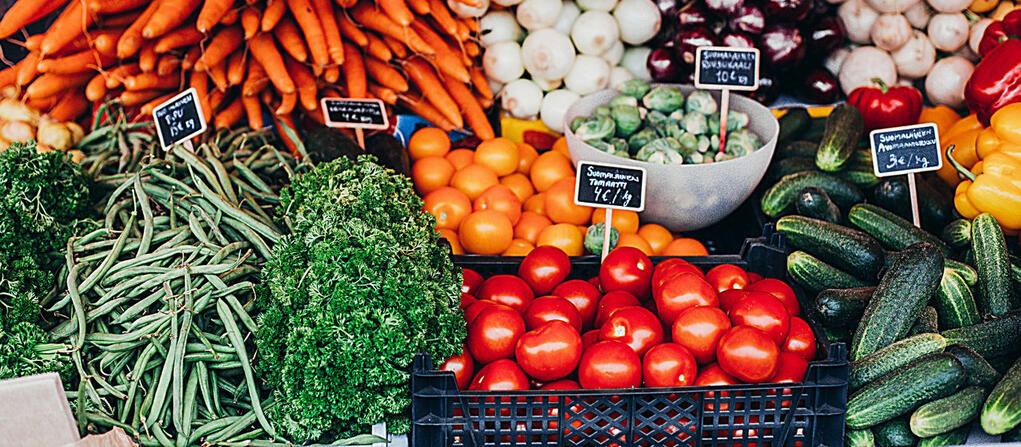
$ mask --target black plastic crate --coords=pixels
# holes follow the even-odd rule
[[[810,313],[805,316],[817,336],[821,359],[810,363],[803,384],[760,384],[717,387],[649,388],[613,390],[591,390],[484,392],[458,390],[452,372],[435,370],[431,359],[425,355],[415,356],[411,381],[413,397],[411,447],[564,446],[630,447],[635,446],[841,446],[843,439],[849,368],[845,344],[830,344]],[[768,277],[785,278],[785,245],[782,236],[767,224],[762,237],[745,241],[738,255],[715,255],[684,258],[704,270],[727,262]],[[457,265],[477,271],[485,277],[516,272],[520,258],[476,257],[458,258]],[[573,258],[571,278],[587,279],[598,274],[599,259],[595,257]],[[667,258],[652,258],[655,263]]]

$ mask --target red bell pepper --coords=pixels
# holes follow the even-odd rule
[[[1008,38],[1008,36],[1003,27],[1002,23],[999,21],[993,21],[985,30],[979,44],[979,54],[984,57],[997,46]]]
[[[922,104],[922,97],[920,92],[913,87],[903,86],[888,87],[882,80],[875,78],[871,80],[878,86],[865,86],[856,88],[849,94],[847,102],[859,110],[863,116],[865,127],[869,130],[882,128],[902,126],[916,123],[921,112]]]
[[[965,100],[969,109],[976,114],[979,120],[983,125],[988,126],[990,117],[999,109],[1009,104],[1021,101],[1021,40],[1013,38],[1008,38],[993,49],[979,62],[965,87]]]

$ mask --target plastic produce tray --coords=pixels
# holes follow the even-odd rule
[[[411,381],[413,397],[410,445],[414,447],[553,446],[599,446],[603,447],[662,446],[841,446],[843,439],[849,368],[845,344],[828,342],[811,315],[805,315],[820,343],[820,359],[810,363],[803,383],[778,385],[770,384],[646,389],[482,392],[458,390],[452,372],[436,370],[428,355],[415,356]],[[718,255],[684,258],[704,269],[727,262],[768,277],[783,278],[785,270],[784,240],[767,224],[763,237],[745,240],[739,255]],[[484,276],[515,273],[521,258],[473,257],[456,261],[462,267],[474,269]],[[593,257],[572,259],[572,278],[588,279],[598,273],[599,259]],[[652,258],[657,263],[667,258]]]

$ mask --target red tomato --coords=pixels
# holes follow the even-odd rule
[[[696,386],[722,386],[740,384],[739,380],[726,373],[717,363],[711,363],[703,367],[696,378],[694,384]],[[704,400],[708,402],[714,399],[715,392],[706,392]],[[713,403],[706,403],[704,407],[706,411],[713,411],[715,406]],[[729,409],[729,403],[723,403],[719,405],[721,411],[725,411]],[[720,397],[722,399],[729,397],[729,392],[721,392]]]
[[[593,327],[598,305],[601,295],[597,287],[586,281],[582,280],[569,280],[556,287],[553,291],[553,295],[566,299],[576,307],[581,317],[583,328],[589,328]]]
[[[763,276],[753,272],[747,272],[749,279],[749,284],[753,284],[765,278]]]
[[[482,311],[495,306],[502,306],[490,301],[475,300],[464,309],[464,317],[467,325],[470,325],[478,316]]]
[[[730,318],[733,326],[745,325],[759,329],[766,333],[778,346],[783,344],[790,327],[790,317],[783,303],[770,294],[759,292],[754,292],[733,306],[729,313]]]
[[[641,362],[639,357],[632,348],[622,342],[611,340],[606,340],[597,343],[589,347],[583,354],[579,365],[578,376],[581,386],[586,389],[634,388],[641,385]]]
[[[639,306],[640,302],[633,294],[620,290],[609,292],[600,299],[597,312],[595,326],[601,328],[605,322],[613,312],[621,308],[631,306]]]
[[[465,345],[461,354],[450,357],[439,369],[454,372],[456,382],[459,390],[467,390],[474,374],[474,362],[472,358],[469,354]]]
[[[719,306],[717,291],[701,277],[692,273],[681,273],[666,279],[653,295],[659,316],[664,326],[670,327],[679,314],[690,307],[699,306]]]
[[[796,354],[788,352],[780,352],[778,359],[778,365],[776,373],[768,382],[777,383],[795,383],[803,381],[808,367],[808,362],[800,356]]]
[[[723,264],[710,269],[706,274],[706,280],[715,287],[717,291],[721,291],[732,289],[742,289],[746,287],[750,281],[746,272],[742,269],[732,264]]]
[[[790,329],[785,341],[781,346],[781,351],[798,355],[807,361],[811,361],[815,359],[816,353],[816,339],[810,326],[802,319],[798,317],[791,317],[790,322]]]
[[[568,379],[563,379],[548,383],[538,389],[551,391],[558,390],[577,390],[582,388],[576,381]],[[554,396],[549,398],[550,403],[554,404],[549,407],[547,411],[548,416],[552,419],[548,421],[549,427],[552,431],[558,429],[558,423],[556,419],[558,415],[558,408],[557,404],[560,397]],[[581,405],[574,405],[571,409],[573,413],[577,414],[582,411]],[[569,399],[564,402],[569,405],[572,401]]]
[[[771,294],[781,301],[785,306],[789,314],[793,316],[798,316],[800,311],[798,301],[793,290],[789,285],[782,281],[777,279],[768,278],[751,284],[744,290],[762,292]]]
[[[593,329],[582,334],[582,341],[583,349],[586,349],[599,341],[599,329]]]
[[[476,375],[470,386],[469,390],[490,391],[505,391],[528,390],[529,386],[528,378],[519,366],[513,360],[507,359],[499,359],[483,367]]]
[[[581,329],[581,317],[576,307],[570,302],[563,298],[555,296],[545,296],[533,300],[523,315],[527,330],[533,330],[542,326],[547,322],[557,320],[565,322],[574,327],[576,331],[580,333]]]
[[[523,279],[510,275],[496,275],[485,280],[480,286],[476,297],[481,300],[489,300],[510,307],[519,313],[523,313],[534,298],[534,294],[530,286]]]
[[[683,259],[679,258],[668,258],[655,266],[654,272],[652,278],[652,286],[653,290],[657,287],[661,285],[663,281],[677,274],[686,272],[696,274],[704,277],[704,273],[697,267]]]
[[[523,370],[530,376],[540,381],[549,381],[565,377],[576,368],[582,354],[582,343],[580,335],[571,325],[562,321],[551,321],[540,328],[527,332],[519,338],[515,351],[516,359]]]
[[[525,331],[525,326],[522,317],[511,309],[505,306],[495,306],[482,311],[468,327],[467,345],[474,358],[480,363],[488,363],[498,359],[513,357],[517,341]]]
[[[465,268],[463,271],[463,279],[462,292],[474,295],[483,281],[482,275],[471,269]]]
[[[690,351],[681,345],[674,343],[662,343],[649,350],[643,358],[643,378],[646,387],[676,387],[692,385],[697,375],[696,361]]]
[[[644,355],[650,348],[664,341],[664,334],[662,326],[654,314],[649,310],[639,306],[631,306],[617,309],[601,327],[599,335],[600,340],[614,340],[622,342],[631,347],[640,356]]]
[[[768,380],[776,373],[779,351],[778,347],[764,331],[748,326],[737,326],[729,330],[721,338],[717,347],[717,358],[722,369],[732,376],[746,383],[760,383]]]
[[[601,264],[599,277],[601,286],[604,292],[619,290],[624,290],[634,295],[641,300],[649,297],[653,265],[649,257],[639,250],[633,247],[619,247],[610,252]]]
[[[731,289],[719,293],[720,308],[727,312],[729,312],[737,303],[745,298],[749,295],[748,291],[737,289]]]
[[[590,278],[586,281],[597,288],[601,287],[600,281],[598,276]]]
[[[475,297],[465,292],[462,292],[460,302],[459,308],[462,310],[466,309],[469,306],[477,301]]]
[[[554,246],[541,246],[532,250],[522,261],[518,269],[518,276],[524,280],[534,291],[538,295],[547,295],[558,285],[566,279],[571,270],[570,259],[564,251]]]
[[[731,328],[730,320],[720,308],[699,306],[688,309],[679,315],[672,327],[672,340],[688,349],[693,355],[699,364],[703,365],[715,361],[717,344],[724,333]]]

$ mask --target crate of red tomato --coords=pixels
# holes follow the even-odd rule
[[[428,356],[416,356],[412,373],[412,447],[553,446],[614,446],[751,445],[797,446],[842,445],[847,394],[848,363],[844,344],[830,344],[799,303],[800,293],[782,281],[785,260],[782,239],[768,230],[763,238],[747,240],[739,255],[651,259],[631,247],[614,250],[601,265],[598,259],[570,261],[558,248],[538,248],[523,259],[476,259],[460,262],[466,273],[462,302],[469,331],[464,352],[435,368]]]

